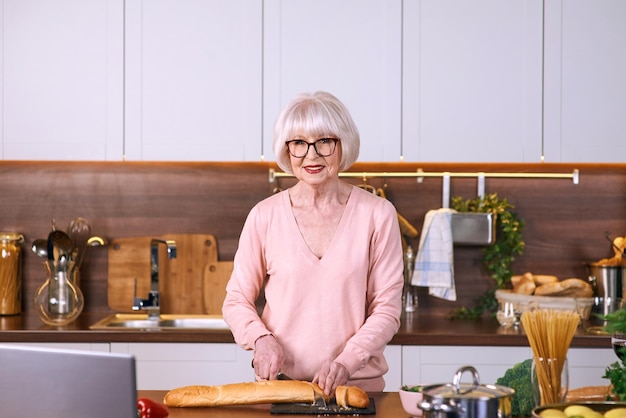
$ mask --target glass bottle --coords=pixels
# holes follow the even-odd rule
[[[418,301],[415,287],[412,284],[412,278],[414,273],[415,261],[415,254],[411,246],[409,244],[404,254],[404,277],[403,300],[403,304],[405,312],[413,312],[417,309]]]
[[[22,279],[21,274],[22,270],[21,265],[21,249],[19,244],[23,242],[23,235],[11,232],[0,232],[0,315],[16,315],[21,313],[21,283]]]

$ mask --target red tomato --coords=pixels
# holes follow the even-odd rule
[[[140,398],[137,400],[138,418],[164,418],[169,415],[169,411],[166,406],[162,404],[147,398]]]

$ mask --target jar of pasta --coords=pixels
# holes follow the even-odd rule
[[[23,242],[24,238],[22,234],[10,232],[0,232],[0,315],[16,315],[21,313],[21,249],[19,244]]]

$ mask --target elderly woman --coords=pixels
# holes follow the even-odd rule
[[[279,167],[298,179],[296,185],[262,200],[250,212],[243,227],[234,261],[234,270],[228,284],[223,313],[237,343],[245,349],[254,350],[253,364],[257,380],[276,379],[279,371],[295,379],[317,382],[329,396],[340,385],[355,385],[367,391],[382,391],[388,366],[383,355],[384,348],[399,328],[403,279],[402,247],[396,210],[390,202],[341,180],[338,174],[351,166],[358,158],[360,142],[358,130],[345,106],[330,93],[319,92],[298,96],[283,109],[275,125],[273,147]],[[266,302],[260,317],[257,312],[255,302],[263,288]]]

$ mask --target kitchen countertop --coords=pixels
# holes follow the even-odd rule
[[[111,313],[85,312],[75,322],[65,327],[53,327],[43,324],[34,312],[15,316],[0,316],[0,342],[88,342],[93,343],[126,342],[234,343],[234,339],[230,331],[220,330],[197,331],[191,330],[155,331],[107,330],[90,330],[88,327]],[[401,327],[390,343],[392,345],[412,345],[431,346],[435,345],[456,346],[528,346],[528,339],[520,328],[505,329],[499,326],[495,318],[485,318],[478,320],[453,320],[440,316],[434,316],[415,313],[403,316]],[[611,348],[609,336],[587,335],[580,327],[572,342],[570,347],[593,348]]]
[[[169,418],[191,418],[198,417],[209,418],[213,417],[228,418],[244,418],[263,417],[267,418],[270,414],[270,404],[264,404],[262,405],[201,408],[169,408]],[[390,418],[403,417],[408,416],[403,409],[397,392],[369,393],[374,400],[377,418]],[[167,391],[138,391],[138,398],[148,398],[161,403]],[[315,415],[290,415],[287,417],[307,417],[309,418]]]

